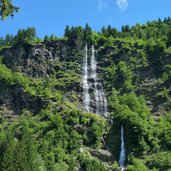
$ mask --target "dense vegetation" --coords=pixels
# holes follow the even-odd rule
[[[36,30],[33,28],[23,29],[18,31],[17,35],[8,35],[0,40],[0,145],[0,170],[6,171],[14,171],[18,170],[25,171],[46,171],[61,171],[69,170],[67,171],[82,169],[86,171],[90,171],[97,170],[101,171],[110,170],[119,170],[118,163],[120,148],[120,128],[122,124],[125,129],[125,141],[127,158],[126,163],[126,170],[131,171],[167,171],[171,170],[171,67],[171,19],[168,17],[163,20],[159,19],[142,25],[138,24],[131,27],[125,26],[119,31],[112,27],[102,28],[101,32],[93,32],[88,24],[84,28],[80,27],[72,27],[66,26],[64,37],[58,39],[55,35],[45,36],[44,41],[36,37]],[[82,104],[82,83],[81,79],[82,71],[82,66],[84,55],[83,51],[86,41],[90,48],[93,43],[98,52],[98,73],[102,79],[108,101],[108,105],[110,112],[110,117],[106,118],[90,113],[84,112]],[[109,152],[113,155],[112,159],[105,159],[99,155],[93,153],[102,150]]]

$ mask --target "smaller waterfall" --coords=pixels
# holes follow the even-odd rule
[[[89,91],[88,76],[88,52],[87,45],[86,43],[85,50],[85,58],[83,66],[84,75],[83,76],[83,100],[84,106],[87,112],[90,112],[90,98]]]
[[[124,169],[124,164],[126,156],[125,151],[124,137],[124,128],[125,127],[121,126],[121,148],[119,160],[119,164],[121,168],[121,171],[125,170]]]

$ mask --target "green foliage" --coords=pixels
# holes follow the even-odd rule
[[[87,24],[86,23],[85,28],[80,27],[82,26],[74,27],[72,26],[71,28],[67,25],[65,29],[64,36],[65,37],[68,39],[68,42],[70,46],[74,46],[79,44],[77,43],[80,43],[82,41],[87,42],[90,46],[93,42],[93,33],[90,26]]]
[[[113,112],[112,113],[114,121],[114,123],[118,123],[116,124],[114,129],[118,129],[118,125],[120,126],[121,124],[125,126],[125,130],[126,138],[129,134],[129,138],[125,140],[127,141],[125,142],[129,144],[129,146],[127,149],[127,153],[134,152],[135,154],[136,155],[140,153],[144,154],[148,153],[148,150],[154,146],[149,143],[151,140],[152,142],[151,131],[152,122],[150,118],[150,111],[148,107],[146,106],[146,102],[142,96],[137,97],[135,93],[132,92],[128,94],[126,93],[122,95],[118,95],[118,93],[114,88],[113,91],[111,98],[109,99],[109,103],[110,107]]]
[[[169,170],[171,167],[171,155],[170,151],[165,152],[167,151],[163,152],[159,152],[155,154],[151,155],[148,157],[147,157],[146,161],[149,166],[152,167],[159,168],[159,170]]]
[[[93,42],[93,33],[90,26],[87,24],[86,24],[84,32],[84,39],[87,43],[91,45]]]
[[[30,132],[30,131],[27,127],[23,127],[22,134],[19,136],[21,136],[19,139],[15,138],[15,137],[12,130],[7,130],[6,135],[7,133],[7,136],[3,143],[2,145],[1,143],[1,148],[3,149],[1,154],[2,156],[0,163],[2,164],[1,170],[26,170],[30,171],[33,170],[37,170],[37,167],[39,167],[35,161],[35,160],[37,156],[36,149],[36,145],[33,137]]]
[[[0,3],[0,15],[2,20],[6,19],[8,16],[12,16],[13,17],[15,12],[18,12],[19,8],[14,6],[11,1],[12,0],[2,0]]]
[[[17,34],[15,38],[16,43],[17,42],[28,43],[32,43],[32,42],[36,37],[36,30],[33,26],[33,28],[29,28],[25,30],[26,29],[20,29]]]
[[[81,167],[86,171],[91,171],[95,170],[100,171],[107,171],[107,170],[104,165],[95,158],[89,158],[89,156],[81,156],[80,159],[81,163]]]
[[[8,85],[19,85],[26,89],[27,89],[30,83],[30,80],[23,76],[23,74],[19,73],[12,73],[10,69],[8,69],[5,65],[1,64],[0,65],[0,71],[1,75],[0,76],[0,80],[4,83]]]
[[[14,36],[14,35],[7,34],[5,37],[6,38],[1,38],[0,42],[0,46],[1,48],[4,47],[12,46],[18,43],[34,44],[39,44],[43,41],[40,38],[36,37],[36,29],[33,27],[29,27],[31,28],[24,29],[20,29],[18,30],[17,35]],[[55,39],[56,41],[56,36]]]
[[[71,158],[67,155],[71,154],[82,145],[81,139],[85,136],[89,126],[92,127],[91,133],[95,135],[97,140],[102,136],[103,128],[104,125],[101,123],[101,119],[97,116],[93,116],[85,114],[83,115],[79,111],[71,109],[67,109],[63,111],[62,116],[58,113],[53,113],[47,109],[42,111],[38,116],[28,118],[24,116],[21,117],[15,122],[11,125],[11,129],[5,132],[7,137],[1,133],[2,141],[0,144],[2,157],[0,161],[4,170],[16,170],[17,167],[20,170],[27,168],[27,170],[57,170],[61,168],[65,170],[73,170],[76,166],[76,162],[74,165],[75,159],[71,163]],[[92,160],[91,167],[96,167],[101,168],[102,164],[97,160]],[[80,126],[83,131],[74,130],[76,125],[80,125]],[[88,125],[82,122],[85,118],[90,120]],[[95,144],[99,144],[99,140],[94,141],[90,141]],[[15,128],[15,132],[11,130]],[[93,137],[87,137],[90,139]],[[102,128],[99,130],[100,126]]]
[[[13,79],[11,70],[6,67],[5,65],[1,64],[0,65],[1,65],[0,70],[1,75],[0,76],[1,81],[5,82],[6,83],[12,83]]]
[[[171,92],[170,88],[171,76],[171,65],[170,61],[171,49],[171,36],[170,32],[171,20],[169,17],[162,20],[152,21],[142,25],[138,24],[131,27],[127,25],[122,27],[121,32],[109,26],[107,28],[103,27],[100,33],[93,32],[91,28],[87,23],[83,29],[81,26],[73,27],[66,26],[63,38],[58,38],[54,35],[49,36],[45,36],[44,41],[36,37],[36,30],[33,28],[23,29],[19,30],[16,36],[8,35],[4,38],[0,38],[0,51],[6,58],[6,50],[17,44],[26,44],[30,47],[42,44],[41,46],[54,55],[55,60],[54,65],[50,66],[53,70],[52,74],[41,78],[29,77],[24,73],[15,72],[15,67],[12,71],[3,64],[4,59],[0,58],[0,82],[2,86],[1,90],[2,98],[0,96],[0,170],[37,170],[44,171],[48,170],[52,171],[61,170],[72,171],[81,169],[89,171],[98,170],[119,170],[118,161],[120,150],[120,128],[123,124],[127,159],[126,160],[126,169],[131,171],[168,170],[171,168],[171,116],[170,112],[171,108]],[[102,80],[105,91],[108,101],[108,106],[110,113],[109,118],[104,118],[91,113],[84,113],[82,110],[82,76],[83,49],[87,41],[89,48],[93,43],[97,50],[98,74]],[[89,148],[98,149],[104,149],[109,151],[113,154],[115,163],[103,163],[101,159],[91,156]],[[15,114],[21,113],[21,116],[9,121],[7,117],[11,110],[14,110]],[[21,101],[16,101],[12,98],[16,95]],[[16,88],[20,90],[21,94],[14,92]],[[40,109],[32,112],[35,107]],[[81,149],[87,149],[82,154]],[[14,104],[19,102],[18,106]],[[8,92],[7,96],[3,95]],[[22,105],[26,102],[26,106]],[[21,109],[17,107],[21,105]]]
[[[136,159],[137,158],[132,158],[131,160],[131,164],[133,165],[129,165],[127,168],[128,171],[149,171],[149,170],[145,165],[142,160]]]

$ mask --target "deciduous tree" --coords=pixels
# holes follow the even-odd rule
[[[0,16],[2,20],[6,19],[8,16],[12,16],[13,17],[15,12],[18,12],[19,8],[13,5],[14,4],[10,1],[12,0],[0,0]]]

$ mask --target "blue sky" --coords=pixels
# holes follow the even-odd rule
[[[0,21],[0,37],[6,35],[7,33],[12,34],[17,34],[18,29],[22,28],[35,27],[37,31],[37,35],[40,37],[44,37],[45,34],[49,35],[54,34],[59,37],[63,35],[64,31],[66,25],[75,26],[79,25],[83,26],[87,23],[91,26],[93,30],[98,31],[100,30],[102,26],[112,25],[114,28],[120,29],[122,25],[128,24],[131,26],[137,23],[141,24],[146,22],[160,18],[171,16],[171,0],[47,0],[12,0],[16,5],[20,7],[20,11],[15,15],[13,19],[9,18],[4,21]]]

